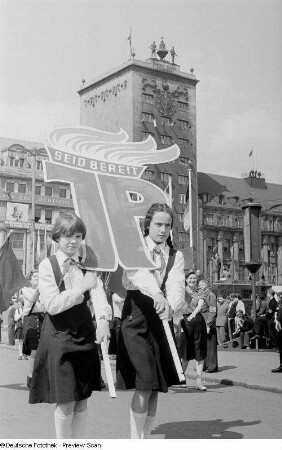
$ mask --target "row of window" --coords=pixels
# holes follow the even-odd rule
[[[71,199],[71,194],[68,189],[64,188],[55,188],[55,189],[59,189],[58,195],[54,195],[54,187],[48,186],[36,185],[35,188],[35,194],[39,196],[43,195],[51,197],[54,196],[58,196],[61,198],[67,198],[68,194]],[[26,194],[28,191],[27,183],[18,183],[7,181],[6,183],[5,190],[7,193],[11,193],[16,192]]]
[[[142,94],[142,101],[145,103],[153,105],[154,103],[154,95],[143,93]],[[177,103],[178,105],[178,109],[185,112],[189,110],[189,103],[187,102],[178,101]]]
[[[145,170],[143,177],[144,179],[152,181],[156,179],[156,175],[154,171],[150,170]],[[189,181],[189,177],[184,175],[178,175],[178,184],[181,185],[188,185]],[[172,173],[162,172],[160,174],[160,178],[162,182],[168,183],[170,178],[172,178]]]
[[[171,145],[177,142],[177,144],[178,144],[180,148],[187,148],[192,146],[192,143],[188,140],[190,139],[181,138],[177,138],[177,141],[171,136],[167,135],[160,135],[160,140],[163,145]],[[155,134],[147,131],[143,131],[142,133],[142,137],[144,141],[145,140],[150,136],[151,136],[155,139],[156,139]]]
[[[19,158],[11,156],[9,158],[9,165],[12,167],[17,167],[22,168],[24,167],[24,163],[25,159],[23,158]],[[41,171],[43,170],[43,165],[42,160],[36,160],[36,170]]]
[[[142,121],[145,122],[152,123],[152,124],[156,125],[156,119],[154,115],[154,114],[146,112],[142,112]],[[176,120],[175,123],[172,118],[163,116],[161,116],[161,125],[163,125],[172,126],[176,124]],[[191,126],[190,122],[186,120],[184,120],[178,119],[179,128],[182,130],[187,130],[192,127]]]

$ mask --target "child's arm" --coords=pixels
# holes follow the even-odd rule
[[[204,304],[204,300],[200,298],[196,307],[192,314],[187,318],[188,321],[192,320],[200,311],[201,313],[202,308]]]
[[[41,262],[39,266],[39,281],[40,301],[43,305],[45,309],[51,316],[62,312],[74,306],[83,302],[84,298],[83,296],[84,292],[96,286],[96,275],[89,272],[77,283],[75,287],[71,289],[67,289],[60,293],[55,278],[50,261],[46,259]]]

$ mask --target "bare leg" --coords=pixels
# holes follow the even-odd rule
[[[54,415],[55,422],[56,436],[57,439],[70,439],[71,437],[70,433],[74,410],[75,402],[73,401],[74,402],[63,403],[57,404],[56,407]]]
[[[204,360],[199,360],[201,361],[196,361],[196,389],[203,391],[206,391],[206,387],[202,385],[202,376],[204,364]]]
[[[83,399],[85,400],[77,401],[75,404],[74,408],[74,412],[71,425],[71,438],[76,439],[83,439],[86,425],[87,417],[87,399]]]
[[[149,400],[151,396],[152,392],[151,390],[135,390],[132,400],[131,404],[130,417],[131,435],[131,439],[142,439],[142,434],[144,427],[145,422],[148,412],[149,404]],[[153,411],[153,405],[152,408]]]
[[[158,399],[158,391],[153,391],[149,399],[148,406],[148,413],[145,422],[142,435],[141,438],[145,439],[149,439],[152,429],[154,424],[157,407]]]

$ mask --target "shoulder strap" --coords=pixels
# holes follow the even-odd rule
[[[166,267],[166,270],[164,278],[161,285],[160,289],[164,292],[165,286],[166,280],[167,282],[168,275],[174,264],[175,259],[177,251],[172,248],[170,248],[169,253],[168,263]]]
[[[56,255],[52,255],[49,257],[48,258],[51,264],[55,278],[57,284],[60,292],[64,291],[65,289],[65,287],[63,279],[62,274]]]

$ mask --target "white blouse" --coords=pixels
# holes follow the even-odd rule
[[[76,265],[71,265],[68,271],[64,276],[65,291],[60,292],[56,282],[51,264],[48,258],[46,258],[39,264],[39,283],[40,301],[45,309],[51,316],[62,312],[78,304],[82,303],[83,297],[83,293],[80,287],[80,284],[84,277],[82,270]],[[92,290],[95,295],[95,302],[94,306],[96,318],[98,319],[104,315],[108,318],[110,309],[104,291],[102,282],[100,278],[97,278],[97,287]],[[63,266],[68,256],[59,249],[56,253],[56,255],[62,274],[63,272]],[[78,263],[78,253],[71,257]]]
[[[123,285],[126,290],[139,290],[144,294],[154,299],[156,294],[161,293],[161,289],[160,289],[166,270],[164,270],[161,274],[159,270],[160,264],[160,256],[156,254],[156,269],[147,269],[143,268],[136,270],[128,270],[123,272],[123,277],[122,281]],[[177,251],[174,264],[169,273],[165,286],[165,296],[175,313],[179,313],[186,307],[185,298],[185,285],[184,262],[183,252]],[[156,245],[148,235],[145,239],[147,245],[146,252],[147,256],[151,259],[151,253]],[[166,265],[167,265],[169,257],[169,246],[165,243],[158,246],[162,252]]]

